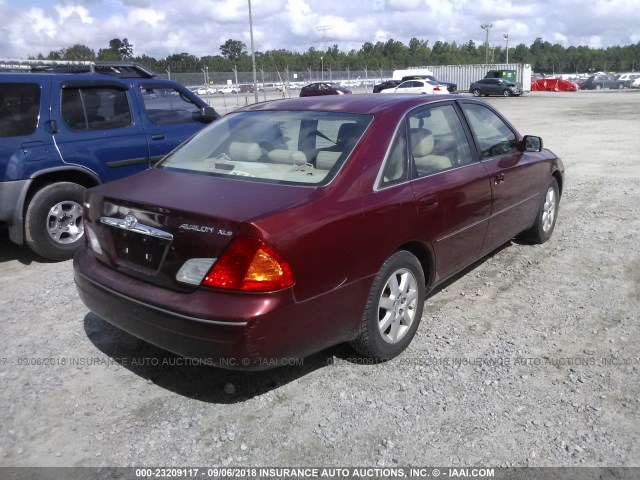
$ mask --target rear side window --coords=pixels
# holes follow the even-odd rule
[[[73,130],[99,130],[128,127],[132,122],[131,112],[126,91],[112,87],[78,88],[73,87],[62,89],[61,112],[64,122]]]
[[[0,137],[27,135],[34,133],[38,123],[40,104],[40,87],[36,84],[2,84],[0,91]]]
[[[171,87],[166,87],[160,88],[148,86],[141,86],[141,92],[147,116],[151,122],[158,125],[171,124],[199,123],[200,111],[200,107],[181,92]]]
[[[436,107],[416,110],[410,114],[408,118],[411,156],[413,160],[417,176],[421,177],[456,168],[463,167],[472,163],[473,159],[469,143],[457,113],[452,105],[444,105]]]
[[[391,149],[387,158],[387,162],[385,166],[381,183],[381,186],[389,186],[403,182],[408,179],[407,162],[407,138],[405,125],[403,125],[400,129],[397,137]]]

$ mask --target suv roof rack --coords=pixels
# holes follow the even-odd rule
[[[123,78],[151,78],[157,76],[154,72],[139,64],[134,62],[116,61],[80,61],[58,60],[9,60],[0,60],[0,71],[4,70],[13,71],[27,71],[37,73],[96,73],[107,74]]]

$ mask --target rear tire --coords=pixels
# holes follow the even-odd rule
[[[406,251],[398,251],[386,260],[374,280],[364,313],[359,334],[351,343],[352,347],[363,355],[381,360],[388,360],[400,354],[412,341],[421,319],[426,294],[425,277],[420,263],[414,255]]]
[[[558,184],[556,179],[552,178],[547,187],[539,209],[537,213],[534,225],[528,230],[524,232],[521,237],[528,242],[536,244],[542,244],[549,240],[553,232],[557,218],[560,198]]]
[[[36,192],[28,204],[25,219],[25,240],[30,249],[39,255],[48,259],[56,261],[69,259],[80,249],[84,242],[83,204],[85,188],[78,184],[67,182],[61,182],[48,185]]]
[[[481,95],[481,93],[479,89],[476,89],[472,90],[472,93],[474,97],[480,97]]]

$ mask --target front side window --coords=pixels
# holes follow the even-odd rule
[[[61,104],[61,114],[64,122],[73,130],[101,130],[127,127],[131,125],[132,117],[126,90],[110,87],[93,87],[89,88],[77,87],[64,87],[62,91]]]
[[[430,175],[455,168],[466,166],[473,162],[473,158],[468,140],[456,111],[453,105],[444,105],[436,107],[416,110],[408,116],[411,157],[414,163],[416,173],[418,177]]]
[[[517,153],[519,151],[517,138],[515,132],[501,119],[491,109],[479,104],[464,103],[462,107],[472,131],[481,151],[482,158],[489,158],[501,155]]]
[[[40,105],[40,87],[36,84],[5,84],[3,83],[0,88],[0,137],[27,135],[34,133],[38,124]]]
[[[299,185],[307,184],[325,185],[335,176],[361,137],[371,120],[369,115],[344,113],[301,111],[262,111],[258,112],[242,112],[226,115],[198,134],[159,164],[158,168],[255,181]]]
[[[194,101],[176,89],[169,87],[164,87],[160,88],[152,86],[143,86],[141,88],[141,92],[147,116],[151,122],[157,125],[172,124],[199,123],[200,115],[200,107],[194,103]]]

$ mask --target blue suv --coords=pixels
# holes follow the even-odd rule
[[[176,82],[160,79],[140,65],[120,62],[75,62],[66,65],[59,62],[0,62],[0,70],[13,70],[0,75],[0,225],[8,227],[10,239],[20,245],[26,243],[34,252],[48,259],[61,260],[71,258],[83,242],[83,198],[85,189],[147,169],[207,124],[220,117],[215,110],[193,93]]]

